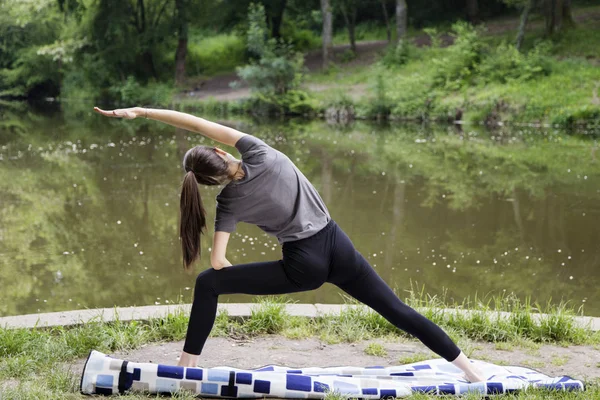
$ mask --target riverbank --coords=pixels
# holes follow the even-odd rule
[[[578,8],[574,14],[577,26],[551,41],[543,38],[540,21],[531,24],[526,37],[524,53],[515,52],[510,46],[516,31],[517,19],[490,22],[475,35],[455,31],[455,44],[445,47],[453,41],[447,34],[439,34],[441,46],[431,46],[431,38],[420,32],[409,38],[408,45],[388,51],[386,42],[380,41],[359,43],[356,57],[350,57],[344,46],[336,47],[336,62],[327,71],[319,67],[319,54],[314,52],[305,56],[308,69],[302,89],[307,95],[298,97],[297,103],[280,111],[342,122],[355,118],[370,119],[441,121],[494,125],[516,123],[569,127],[597,128],[600,123],[600,63],[600,44],[596,34],[600,26],[600,7]],[[252,97],[248,87],[230,88],[230,83],[238,79],[235,74],[226,74],[206,81],[201,85],[176,96],[174,105],[182,110],[188,108],[220,114],[235,113],[257,113],[263,106]]]
[[[408,363],[436,357],[422,345],[396,329],[380,316],[366,308],[353,305],[321,307],[331,313],[316,314],[316,306],[290,305],[282,298],[266,298],[258,304],[232,307],[232,316],[223,308],[216,320],[203,364],[209,366],[228,364],[235,367],[250,367],[272,362],[291,366],[349,364],[387,364]],[[83,324],[32,329],[7,327],[0,329],[0,378],[7,398],[78,398],[77,385],[84,359],[90,350],[94,349],[119,357],[135,360],[174,364],[186,333],[189,309],[179,306],[174,306],[161,317],[144,320],[125,321],[115,317],[110,323],[94,316]],[[592,330],[592,320],[584,327],[577,323],[573,311],[562,305],[544,310],[546,315],[534,316],[534,310],[527,302],[521,303],[514,299],[497,299],[493,302],[474,301],[470,311],[450,312],[441,309],[426,297],[406,299],[429,318],[443,327],[458,345],[471,357],[502,364],[520,364],[542,370],[549,374],[570,374],[591,384],[590,394],[598,394],[596,383],[600,375],[600,332]],[[491,304],[511,313],[505,314],[492,311]],[[285,352],[282,348],[301,349],[302,357],[294,350]],[[558,394],[553,398],[562,399],[563,394]]]

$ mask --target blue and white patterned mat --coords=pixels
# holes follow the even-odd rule
[[[254,370],[244,370],[226,367],[208,368],[186,368],[159,364],[130,362],[112,358],[100,352],[92,351],[85,365],[79,389],[84,394],[101,394],[108,395],[132,391],[155,393],[173,393],[183,388],[205,397],[250,398],[261,398],[265,397],[315,399],[324,398],[327,392],[333,391],[353,398],[376,399],[391,397],[406,397],[415,392],[424,392],[437,395],[457,395],[473,392],[489,395],[508,393],[530,387],[544,387],[559,390],[584,390],[583,382],[565,376],[553,378],[527,368],[511,366],[499,366],[481,361],[472,360],[486,377],[486,382],[471,384],[463,378],[462,371],[443,359],[430,360],[401,366],[387,367],[344,367],[292,369],[278,366],[269,366]]]

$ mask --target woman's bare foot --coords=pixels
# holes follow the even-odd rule
[[[464,375],[465,379],[472,383],[477,382],[481,382],[486,380],[484,376],[479,372],[469,360],[462,351],[457,358],[451,363],[459,368],[465,373]]]
[[[487,381],[486,380],[479,372],[480,371],[472,371],[464,373],[465,379],[472,383]]]

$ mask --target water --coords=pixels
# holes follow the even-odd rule
[[[600,315],[600,250],[600,169],[595,137],[569,136],[553,129],[509,128],[491,132],[473,128],[418,126],[383,127],[358,123],[348,127],[333,127],[320,122],[292,121],[264,124],[233,120],[226,123],[260,137],[289,156],[316,186],[334,218],[383,278],[404,297],[412,281],[429,293],[460,301],[466,296],[509,293],[541,303],[567,300],[575,307],[584,306],[585,315]],[[100,307],[164,304],[191,300],[195,276],[183,273],[178,240],[178,208],[182,155],[193,145],[210,143],[201,136],[148,121],[107,120],[87,112],[42,114],[25,109],[5,111],[0,118],[0,316]],[[255,227],[240,223],[232,236],[227,256],[233,264],[280,258],[280,245]],[[195,272],[208,268],[217,188],[201,188],[209,217],[208,235],[202,243],[203,257]],[[328,283],[318,290],[289,296],[302,303],[339,303],[344,295]],[[223,296],[220,301],[237,302],[252,301],[252,296]]]

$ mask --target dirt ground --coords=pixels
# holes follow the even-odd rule
[[[429,358],[437,357],[420,343],[401,339],[391,341],[387,340],[373,340],[350,344],[326,344],[315,338],[296,340],[287,339],[281,336],[269,335],[246,341],[222,338],[209,338],[200,359],[200,365],[204,367],[228,366],[245,369],[252,369],[271,364],[293,367],[362,366],[389,366],[409,363],[411,358],[425,354]],[[518,365],[535,369],[551,376],[566,375],[587,381],[600,379],[600,346],[574,346],[564,347],[553,345],[543,345],[536,349],[516,347],[509,350],[498,350],[494,344],[475,342],[461,344],[462,349],[473,358],[501,365]],[[176,365],[183,346],[181,342],[148,345],[139,349],[112,353],[112,357],[137,362],[149,362]],[[386,350],[387,355],[380,357],[365,354],[365,348],[372,343],[378,343]],[[81,374],[85,360],[81,359],[67,366],[76,374]]]

